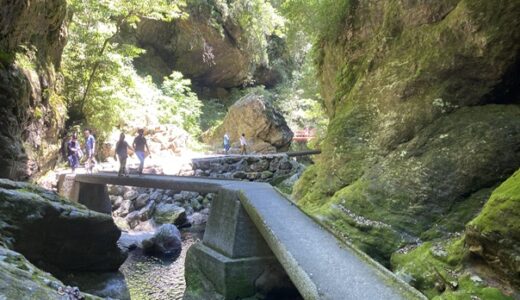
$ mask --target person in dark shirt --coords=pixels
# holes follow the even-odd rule
[[[150,151],[148,147],[146,139],[144,136],[144,130],[139,128],[138,132],[138,136],[134,139],[133,143],[133,147],[138,158],[140,162],[139,169],[139,175],[142,175],[144,166],[144,161],[146,156],[145,151],[145,147],[150,157],[151,156]]]
[[[126,167],[126,163],[128,155],[127,149],[128,150],[129,149],[133,151],[133,148],[129,146],[127,142],[125,140],[125,134],[121,132],[119,140],[116,145],[116,153],[119,159],[120,165],[118,176],[128,176],[128,173]],[[116,155],[114,155],[114,158],[116,158]]]
[[[72,170],[72,172],[75,172],[75,169],[80,166],[79,165],[79,156],[78,152],[80,148],[79,144],[77,140],[77,136],[76,133],[73,133],[71,139],[68,143],[67,147],[67,151],[69,164]]]

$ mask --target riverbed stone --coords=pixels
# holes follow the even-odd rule
[[[242,171],[237,171],[239,172],[234,172],[232,176],[234,178],[239,179],[243,179],[247,178],[247,176],[246,172]]]
[[[153,192],[152,192],[149,197],[150,200],[157,201],[155,202],[161,201],[162,197],[162,193],[158,190],[157,190]]]
[[[135,209],[140,209],[146,205],[150,197],[148,194],[140,194],[136,199],[134,202],[134,205]]]
[[[144,207],[139,210],[139,216],[141,221],[145,221],[151,218],[155,210],[155,201],[149,201]]]
[[[108,191],[110,195],[119,196],[123,196],[125,191],[124,188],[124,187],[116,185],[109,185],[108,187]]]
[[[123,200],[120,206],[114,213],[114,215],[120,217],[124,217],[128,214],[134,210],[134,205],[132,201],[128,200]]]
[[[125,200],[131,200],[131,201],[136,199],[139,195],[139,194],[136,190],[132,189],[125,192],[123,196]]]
[[[184,208],[171,204],[162,203],[158,205],[157,204],[154,215],[154,219],[157,223],[162,224],[171,224],[180,225],[186,222],[186,211]]]
[[[182,247],[181,235],[179,231],[175,225],[171,224],[163,224],[158,228],[156,233],[149,239],[142,240],[142,246],[145,253],[149,254],[170,255],[174,255],[179,253]]]
[[[133,211],[126,216],[125,219],[131,229],[135,228],[138,224],[140,220],[140,216],[139,211]]]

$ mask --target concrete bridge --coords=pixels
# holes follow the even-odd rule
[[[423,295],[399,279],[393,274],[363,253],[348,245],[344,244],[302,212],[291,202],[281,195],[269,184],[264,183],[185,177],[154,175],[123,177],[108,173],[97,175],[76,175],[69,197],[94,210],[110,213],[110,202],[106,193],[106,184],[202,192],[212,192],[218,195],[212,204],[211,211],[202,242],[190,247],[186,261],[187,292],[192,292],[190,299],[196,298],[201,288],[201,278],[210,282],[214,290],[228,299],[233,299],[249,297],[256,293],[255,281],[271,266],[279,263],[303,298],[310,299],[426,299]]]

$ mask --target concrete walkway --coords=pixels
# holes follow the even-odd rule
[[[261,234],[301,294],[306,299],[336,299],[340,300],[355,299],[427,299],[422,294],[397,278],[389,271],[362,253],[341,242],[306,215],[298,208],[269,185],[264,183],[209,179],[197,177],[186,177],[151,175],[124,177],[106,173],[107,174],[77,175],[75,180],[79,182],[98,184],[109,184],[204,192],[218,192],[224,190],[239,192],[240,201]]]

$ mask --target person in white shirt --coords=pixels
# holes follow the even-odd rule
[[[244,155],[247,154],[246,150],[247,142],[245,136],[245,135],[243,132],[240,138],[240,142],[241,150],[240,154]]]
[[[230,150],[231,145],[230,144],[230,139],[228,133],[226,132],[224,136],[224,140],[223,143],[226,156],[227,155],[229,150]]]

